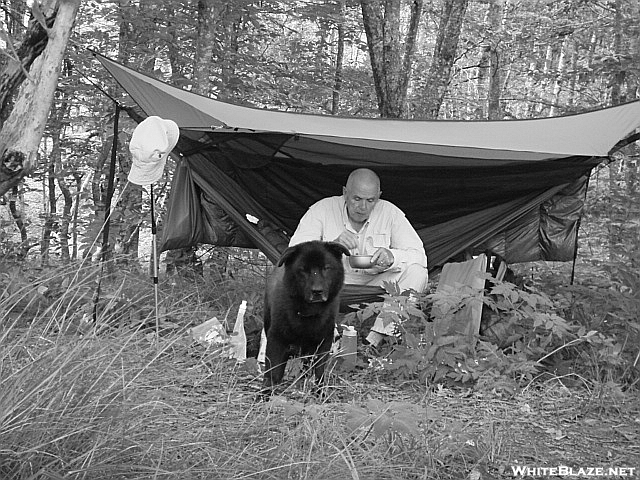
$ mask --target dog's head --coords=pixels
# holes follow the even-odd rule
[[[344,270],[342,262],[342,255],[350,255],[349,250],[341,244],[334,242],[327,242],[314,241],[303,243],[287,248],[276,265],[285,267],[285,281],[288,285],[292,296],[301,298],[308,303],[326,302],[336,297],[342,287],[344,280]]]

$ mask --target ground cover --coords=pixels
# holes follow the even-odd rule
[[[193,282],[169,281],[161,284],[164,321],[158,340],[152,322],[152,290],[142,274],[124,275],[122,271],[104,283],[98,324],[90,318],[97,271],[69,271],[21,281],[18,272],[4,279],[0,316],[0,479],[61,478],[272,479],[469,479],[513,478],[525,472],[524,478],[564,478],[560,473],[545,469],[565,467],[587,479],[588,468],[617,469],[618,478],[632,478],[630,469],[640,467],[640,402],[636,391],[611,378],[589,378],[571,374],[572,382],[548,372],[504,389],[500,382],[477,384],[432,383],[360,363],[356,371],[343,371],[335,364],[324,398],[314,395],[314,389],[291,369],[284,390],[267,400],[256,397],[262,381],[254,362],[238,365],[219,350],[193,342],[188,329],[213,313],[233,317],[232,305],[248,294],[227,283],[216,290]],[[520,466],[538,470],[519,472]]]

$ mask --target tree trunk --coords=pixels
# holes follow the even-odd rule
[[[538,102],[535,107],[535,115],[539,117],[543,115],[548,103],[548,95],[544,92],[548,92],[548,87],[550,82],[550,78],[553,62],[553,46],[549,43],[546,48],[544,63],[542,71],[541,90],[541,101]]]
[[[482,47],[482,53],[477,66],[476,83],[477,99],[478,105],[475,114],[475,118],[480,119],[484,119],[488,118],[488,112],[487,107],[489,91],[488,87],[490,74],[490,45],[486,45]]]
[[[628,38],[630,43],[629,48],[629,53],[631,58],[635,59],[636,70],[640,59],[640,26],[636,20],[629,28],[630,29]],[[638,98],[640,94],[639,85],[640,80],[637,73],[628,76],[626,80],[627,86],[627,96],[629,100]],[[636,2],[628,7],[630,8],[629,16],[636,19],[640,18],[640,2]]]
[[[332,103],[331,114],[335,115],[339,113],[340,92],[342,88],[344,52],[345,34],[346,0],[340,0],[339,4],[339,20],[337,26],[337,48],[335,65],[334,86],[332,96]]]
[[[401,118],[406,114],[406,98],[418,28],[423,6],[423,0],[412,0],[410,4],[411,13],[406,37],[402,38],[401,29],[402,17],[401,0],[361,0],[361,5],[375,88],[379,111],[382,117]]]
[[[476,116],[477,118],[494,120],[502,118],[502,111],[500,103],[500,97],[502,89],[502,81],[500,73],[500,54],[498,48],[502,26],[503,6],[504,0],[492,0],[489,4],[485,23],[487,27],[487,41],[481,56],[478,67],[477,82],[478,100],[480,107]]]
[[[68,263],[71,258],[71,254],[69,244],[69,239],[71,215],[73,204],[73,196],[64,177],[62,175],[58,175],[57,180],[60,189],[64,199],[63,211],[60,219],[59,232],[59,238],[61,250],[61,258],[63,262]]]
[[[503,87],[502,82],[503,78],[501,72],[501,53],[499,45],[499,41],[502,34],[504,19],[504,0],[495,0],[490,4],[489,11],[489,15],[490,33],[492,37],[490,44],[489,61],[490,66],[489,71],[488,106],[488,120],[498,120],[503,118],[503,109],[500,101]]]
[[[137,259],[138,255],[139,241],[139,228],[142,221],[143,187],[135,184],[129,183],[126,189],[120,193],[117,205],[112,205],[112,209],[115,208],[118,213],[117,220],[112,217],[112,222],[118,227],[114,245],[114,249],[120,257],[121,261],[125,259],[121,256],[127,256],[131,259]],[[116,184],[125,185],[127,182],[127,177],[132,165],[132,159],[128,152],[125,154],[119,154],[119,170],[116,175]],[[154,188],[153,184],[147,188]],[[118,142],[119,145],[125,142]]]
[[[577,49],[574,43],[571,52],[571,59],[569,84],[568,88],[569,94],[567,104],[568,108],[573,112],[575,108],[576,96],[576,88],[578,80],[578,54]]]
[[[195,92],[204,95],[209,95],[211,69],[213,60],[213,55],[215,43],[215,31],[216,25],[214,15],[214,2],[217,0],[199,0],[197,3],[197,28],[196,47],[194,61],[194,82]]]
[[[50,245],[51,241],[51,235],[55,228],[55,225],[57,212],[55,184],[55,155],[60,155],[59,135],[53,136],[53,148],[49,160],[46,176],[46,184],[44,185],[45,193],[45,218],[42,235],[40,253],[42,266],[48,265]]]
[[[616,261],[619,244],[620,234],[620,228],[618,222],[618,214],[616,206],[616,203],[620,197],[618,189],[618,176],[617,171],[618,165],[612,162],[608,165],[609,175],[608,181],[609,181],[609,201],[607,220],[607,229],[608,233],[607,237],[608,243],[608,251],[609,257],[608,259],[611,263]]]
[[[423,93],[424,111],[424,117],[433,119],[437,118],[450,82],[452,68],[454,63],[460,34],[469,0],[445,0],[444,7],[440,20],[432,62],[427,77],[425,89]]]
[[[48,34],[48,41],[41,54],[34,62],[29,74],[34,79],[21,86],[14,108],[0,131],[0,195],[2,195],[34,170],[37,160],[36,153],[43,134],[56,87],[65,50],[81,0],[58,0],[45,14],[52,17],[52,12],[57,10],[54,23]]]
[[[315,51],[314,62],[315,72],[323,72],[325,61],[325,53],[327,50],[329,42],[328,38],[330,35],[330,23],[322,18],[317,18],[318,28],[316,31]]]
[[[615,14],[614,37],[613,45],[616,61],[616,67],[612,73],[610,82],[611,88],[611,105],[617,105],[626,102],[627,98],[623,88],[626,77],[626,68],[622,65],[621,58],[629,53],[625,49],[623,45],[623,21],[622,0],[615,0]]]
[[[8,49],[8,55],[0,58],[2,69],[0,76],[0,126],[8,118],[11,109],[10,101],[18,88],[22,83],[36,58],[43,52],[48,40],[47,33],[39,22],[33,19],[29,23],[21,43],[14,52],[12,48]],[[46,26],[52,28],[58,10],[54,10],[46,19]],[[15,20],[9,23],[9,33],[16,36],[19,22]],[[26,3],[25,2],[12,18],[16,18],[21,13],[25,12]]]
[[[502,91],[502,77],[500,67],[500,58],[501,58],[499,50],[496,47],[491,49],[490,62],[490,72],[488,98],[488,120],[498,120],[502,119],[504,115],[502,105],[500,100]]]
[[[24,19],[28,8],[26,0],[11,0],[11,15],[6,15],[5,19],[7,26],[7,31],[9,35],[15,38],[23,34],[25,30]]]
[[[71,214],[71,209],[73,202],[73,197],[65,179],[65,170],[63,166],[63,158],[62,154],[66,131],[65,128],[68,124],[68,120],[70,108],[69,99],[69,88],[65,82],[57,91],[55,106],[50,117],[50,129],[54,147],[51,154],[54,165],[53,173],[64,199],[64,203],[62,215],[58,215],[56,221],[56,230],[58,234],[58,238],[60,250],[60,256],[63,262],[68,263],[70,259],[69,242],[69,225]],[[73,74],[73,63],[65,59],[62,75],[68,78]]]
[[[551,105],[549,112],[549,117],[555,116],[557,112],[557,109],[560,103],[560,96],[566,72],[566,58],[567,38],[564,37],[560,46],[557,68],[553,86]]]
[[[169,38],[166,46],[168,59],[171,66],[172,78],[171,84],[178,85],[180,80],[185,77],[185,60],[191,60],[184,58],[182,45],[182,41],[178,34],[180,27],[180,23],[172,20],[176,18],[176,6],[172,3],[168,2],[166,5],[166,23],[167,21],[166,33]]]
[[[82,178],[82,175],[78,173],[74,173],[74,178],[76,186],[76,193],[73,200],[71,223],[71,231],[72,243],[71,260],[78,260],[78,223],[79,207],[81,199],[81,194],[85,183]]]
[[[531,54],[532,59],[529,63],[525,85],[525,90],[524,97],[528,102],[526,109],[522,116],[524,118],[531,118],[534,114],[535,108],[534,99],[536,95],[534,89],[538,72],[537,60],[538,56],[538,49],[535,45]]]
[[[220,65],[220,91],[219,96],[223,101],[226,99],[233,101],[244,100],[236,87],[229,88],[230,80],[235,80],[236,74],[236,70],[235,59],[237,59],[240,51],[240,44],[239,37],[243,31],[243,23],[248,19],[244,17],[242,6],[232,2],[228,1],[221,5],[217,5],[217,9],[214,13],[217,19],[215,29],[220,39],[219,46],[214,53],[213,63]]]
[[[106,207],[106,186],[103,185],[103,176],[105,167],[108,163],[111,149],[113,142],[113,135],[102,134],[103,140],[102,147],[99,154],[96,158],[91,177],[91,196],[93,207],[93,213],[89,220],[89,224],[83,230],[82,234],[84,243],[90,246],[83,253],[83,257],[90,256],[94,254],[96,248],[100,248],[100,235],[104,222]],[[76,213],[78,208],[78,202],[76,202]]]
[[[28,232],[22,214],[22,209],[18,209],[18,202],[20,198],[20,193],[18,185],[13,185],[11,194],[9,196],[9,209],[18,229],[20,233],[21,241],[17,254],[18,259],[21,260],[25,258],[31,246],[28,239]]]
[[[54,103],[50,117],[49,124],[50,137],[52,146],[49,158],[46,176],[47,183],[45,187],[49,200],[45,202],[45,219],[41,242],[41,261],[43,265],[47,265],[49,260],[52,232],[59,232],[60,226],[57,208],[56,180],[63,175],[62,162],[62,142],[64,131],[65,119],[68,115],[69,109],[69,105],[65,97],[65,89],[63,87],[58,90],[58,101]],[[65,74],[69,73],[67,69],[69,63],[65,61]]]

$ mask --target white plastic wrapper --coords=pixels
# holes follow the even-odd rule
[[[205,346],[223,346],[228,344],[229,338],[224,327],[216,317],[214,317],[191,329],[191,335],[194,340]]]

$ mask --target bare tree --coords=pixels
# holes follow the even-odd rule
[[[411,0],[410,5],[410,17],[406,34],[402,34],[402,0],[361,0],[361,5],[363,17],[379,110],[382,117],[399,118],[405,116],[407,89],[412,67],[412,58],[414,53],[418,28],[423,7],[423,0]]]
[[[437,118],[439,111],[444,99],[451,77],[452,69],[455,61],[459,38],[469,0],[445,0],[443,9],[440,19],[439,27],[434,50],[433,58],[425,84],[425,89],[423,93],[423,115],[428,118]]]
[[[32,9],[46,34],[46,40],[39,39],[38,42],[45,41],[46,45],[31,65],[28,81],[23,83],[20,89],[13,109],[4,123],[0,132],[0,195],[4,194],[34,170],[37,162],[37,150],[44,131],[60,71],[65,50],[81,0],[52,0],[42,4],[34,3]],[[15,84],[4,88],[15,89]],[[53,18],[53,23],[49,28],[48,23]]]
[[[342,88],[343,74],[344,51],[345,37],[346,0],[339,0],[339,20],[337,24],[337,48],[335,64],[334,85],[332,96],[332,106],[331,111],[332,115],[336,115],[339,111],[340,93]]]
[[[216,11],[216,0],[199,0],[197,3],[197,30],[195,56],[193,65],[194,67],[194,86],[196,92],[204,95],[208,95],[211,84],[210,78],[212,66],[215,43],[216,23],[217,18]]]

